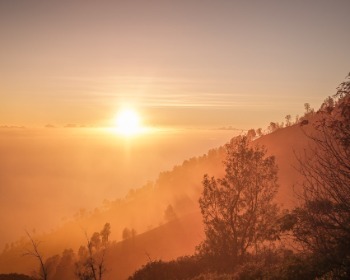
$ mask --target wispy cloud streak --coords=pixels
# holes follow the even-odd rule
[[[255,97],[255,94],[244,92],[238,92],[231,88],[216,81],[201,81],[181,79],[166,79],[150,77],[118,76],[120,77],[100,77],[96,78],[82,77],[57,77],[59,86],[55,89],[56,94],[61,98],[75,99],[99,101],[103,102],[107,101],[134,102],[139,104],[144,107],[226,107],[267,105],[268,101],[258,104],[250,101]]]

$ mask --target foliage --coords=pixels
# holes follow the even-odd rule
[[[309,114],[307,113],[311,112],[312,108],[311,110],[311,107],[309,103],[305,103],[304,106],[305,110],[305,114]]]
[[[290,126],[291,124],[291,115],[289,114],[285,116],[286,123],[286,127]]]
[[[229,272],[220,272],[211,262],[199,255],[194,256],[182,257],[169,262],[165,262],[160,260],[156,261],[151,261],[135,272],[128,280],[150,280],[167,279],[171,280],[176,279],[201,280],[232,280],[257,279],[280,280],[309,279],[333,279],[331,278],[322,278],[324,269],[320,265],[316,266],[318,260],[307,254],[296,254],[291,251],[282,248],[276,249],[265,248],[257,254],[251,255],[242,263]]]
[[[270,122],[270,126],[269,124],[268,129],[271,133],[275,131],[280,128],[279,124],[274,122]]]
[[[175,211],[174,210],[173,206],[170,203],[165,210],[164,214],[164,218],[166,222],[169,222],[177,219],[177,216]]]
[[[332,101],[328,98],[320,113],[320,119],[315,125],[316,133],[308,136],[312,143],[309,151],[299,158],[300,171],[304,178],[303,187],[303,192],[300,196],[301,200],[301,206],[294,210],[293,214],[296,220],[293,230],[294,236],[306,250],[312,253],[318,259],[319,269],[332,278],[346,279],[350,278],[350,80],[342,83]]]
[[[190,279],[203,272],[207,266],[203,259],[201,259],[197,256],[185,256],[169,262],[165,262],[160,260],[156,261],[150,261],[144,266],[140,269],[136,271],[133,275],[129,277],[129,280],[161,280],[165,279],[169,280],[182,279]]]
[[[109,240],[108,240],[110,233],[110,224],[106,223],[103,229],[99,232],[95,232],[90,238],[86,235],[87,242],[87,246],[81,246],[78,253],[79,259],[76,263],[76,269],[75,273],[79,280],[102,280],[104,275],[106,271],[105,262],[105,254],[109,244]]]
[[[72,249],[65,249],[62,254],[57,261],[55,268],[49,269],[50,280],[73,279],[74,277],[74,265],[75,255]]]
[[[257,136],[260,137],[263,135],[262,128],[258,128],[256,131]]]
[[[123,229],[122,234],[122,238],[123,240],[134,239],[136,235],[136,230],[134,228],[130,229],[126,227],[126,228]]]
[[[206,240],[198,248],[199,254],[211,257],[224,270],[244,260],[247,252],[253,250],[258,251],[264,241],[277,239],[277,219],[278,209],[273,199],[277,191],[277,168],[274,157],[267,156],[264,147],[252,146],[247,137],[238,137],[233,139],[226,146],[225,177],[221,179],[209,178],[206,174],[203,181],[204,189],[199,201],[205,227]]]
[[[12,273],[10,274],[0,274],[0,280],[35,280],[35,279],[29,276],[22,274]]]
[[[191,279],[192,280],[231,280],[235,279],[233,275],[231,274],[227,274],[209,273],[203,273],[205,274],[201,274]]]
[[[257,135],[256,131],[253,129],[249,129],[246,135],[249,140],[254,140],[254,139]]]

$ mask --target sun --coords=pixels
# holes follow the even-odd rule
[[[116,119],[117,131],[121,134],[127,136],[133,135],[137,134],[141,132],[141,127],[139,114],[134,110],[130,108],[123,108],[118,114]]]

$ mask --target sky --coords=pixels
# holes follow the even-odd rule
[[[283,121],[286,114],[303,114],[303,104],[307,102],[317,109],[327,96],[334,94],[337,86],[345,77],[350,70],[350,37],[348,33],[350,25],[350,0],[322,1],[253,1],[197,0],[175,1],[160,0],[138,1],[104,1],[76,0],[72,1],[0,0],[0,125],[21,125],[42,127],[47,124],[62,126],[68,123],[97,126],[109,126],[118,109],[125,104],[134,107],[142,116],[144,122],[151,126],[217,127],[229,125],[243,129],[265,127],[272,121]]]

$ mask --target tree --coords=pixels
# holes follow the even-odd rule
[[[102,280],[103,276],[106,271],[105,262],[105,255],[109,242],[108,240],[110,232],[110,224],[106,223],[101,231],[102,232],[96,232],[89,238],[86,234],[87,246],[80,246],[78,253],[79,259],[76,265],[76,276],[81,280]]]
[[[102,244],[108,244],[109,235],[111,234],[111,230],[110,223],[106,223],[100,233]]]
[[[56,273],[58,264],[60,260],[60,256],[58,255],[54,255],[52,256],[47,258],[45,262],[45,266],[47,271],[47,279],[53,279]]]
[[[281,127],[278,123],[272,122],[270,122],[270,126],[269,124],[268,128],[270,132],[271,133],[275,131]]]
[[[295,238],[310,252],[323,261],[322,268],[331,272],[333,277],[350,278],[350,80],[348,75],[348,80],[340,85],[337,93],[334,97],[335,104],[332,110],[320,111],[321,116],[315,126],[315,134],[307,134],[311,142],[310,152],[298,157],[300,167],[299,169],[304,178],[303,185],[303,191],[300,195],[301,206],[293,211],[297,221],[293,230]]]
[[[166,222],[169,222],[177,219],[177,216],[174,210],[174,209],[170,203],[165,210],[164,214],[164,218]]]
[[[258,128],[256,131],[257,136],[260,137],[263,135],[262,128]]]
[[[291,115],[289,114],[285,116],[286,122],[286,127],[290,126],[291,124]]]
[[[133,275],[128,278],[128,280],[165,280],[188,279],[203,279],[203,277],[195,277],[198,275],[204,270],[207,264],[202,262],[197,256],[184,256],[177,259],[166,262],[160,260],[150,261],[139,269],[134,272]]]
[[[130,239],[131,237],[131,230],[129,228],[125,227],[122,232],[122,239],[125,240]]]
[[[331,113],[332,109],[333,110],[335,103],[334,105],[334,100],[331,96],[327,97],[321,106],[321,110],[324,111],[328,112],[326,113]]]
[[[304,106],[305,110],[305,114],[308,114],[311,110],[310,104],[309,103],[305,103]]]
[[[26,252],[23,254],[26,256],[31,256],[37,258],[39,262],[40,268],[40,273],[39,271],[40,279],[47,280],[48,278],[48,271],[47,267],[44,262],[43,256],[42,255],[39,251],[39,242],[34,240],[28,231],[25,231],[30,241],[32,248],[33,249],[26,249]]]
[[[57,265],[55,273],[52,277],[53,278],[49,277],[53,280],[72,279],[76,278],[75,277],[74,272],[74,265],[75,255],[72,249],[65,249],[63,252],[61,257]]]
[[[250,140],[253,140],[257,135],[256,131],[253,129],[249,129],[246,135],[248,136],[246,137]]]
[[[199,201],[205,229],[206,239],[198,248],[200,254],[214,258],[219,262],[231,267],[244,260],[246,254],[254,249],[257,252],[264,241],[276,239],[276,225],[278,208],[273,199],[277,191],[277,167],[274,156],[266,156],[266,151],[263,147],[255,146],[245,137],[236,137],[226,144],[225,176],[220,179],[210,178],[205,174],[203,184],[204,188]]]

